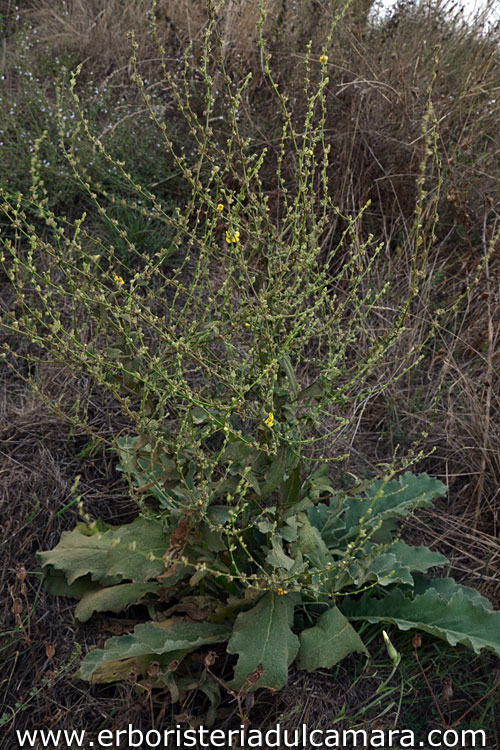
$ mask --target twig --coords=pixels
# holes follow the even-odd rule
[[[453,723],[449,724],[445,719],[441,710],[439,703],[429,682],[426,674],[418,658],[417,649],[421,644],[421,639],[419,635],[413,637],[413,649],[415,658],[439,714],[443,728],[452,729],[459,725],[462,720],[500,685],[500,675],[498,675],[492,687],[460,715]]]
[[[426,683],[428,689],[431,695],[440,717],[443,727],[446,728],[447,727],[447,723],[444,717],[439,704],[430,684],[426,674],[422,666],[418,657],[417,650],[418,646],[421,642],[420,636],[415,636],[413,640],[413,646],[414,656]]]
[[[459,724],[463,720],[466,715],[476,707],[488,696],[498,687],[500,686],[500,676],[498,678],[490,689],[480,698],[461,715],[456,721],[450,724],[448,728],[453,728]]]
[[[480,474],[476,487],[476,503],[473,528],[476,529],[481,509],[481,501],[486,470],[491,410],[492,390],[492,386],[494,374],[493,363],[493,359],[496,341],[496,337],[494,333],[491,304],[491,288],[488,257],[486,259],[484,268],[486,280],[488,326],[488,350],[487,354],[486,391],[486,398],[484,424],[482,447],[482,454]],[[483,245],[486,253],[487,252],[486,241],[486,215],[485,213],[483,225]]]

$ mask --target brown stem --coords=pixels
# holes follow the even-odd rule
[[[441,719],[442,725],[445,728],[447,728],[447,723],[445,720],[439,704],[426,675],[425,671],[423,669],[418,657],[417,650],[415,644],[413,648],[415,658],[421,672],[423,676],[429,691],[432,697],[438,712]]]
[[[453,728],[459,724],[467,714],[480,704],[483,700],[495,690],[500,684],[500,677],[488,691],[471,706],[454,722],[450,724],[449,728]]]

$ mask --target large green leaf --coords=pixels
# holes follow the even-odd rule
[[[366,620],[373,623],[393,623],[403,630],[415,628],[446,640],[452,645],[460,643],[470,647],[477,653],[484,647],[500,656],[500,613],[489,610],[481,603],[475,601],[457,585],[455,593],[451,594],[449,585],[446,596],[442,596],[437,589],[430,586],[423,594],[411,599],[399,589],[395,589],[379,600],[368,594],[364,594],[358,602],[353,599],[344,600],[341,606],[342,613],[351,620]]]
[[[162,464],[158,461],[153,462],[151,446],[147,444],[138,449],[139,437],[124,437],[116,440],[116,452],[119,458],[118,471],[122,471],[128,474],[136,486],[143,486],[150,485],[147,491],[149,495],[155,496],[160,502],[162,506],[171,507],[171,501],[162,488],[163,482],[167,477],[173,479],[178,478],[177,468],[174,461],[168,461],[168,468],[164,465],[168,458],[163,457]]]
[[[368,653],[365,646],[355,630],[337,607],[333,607],[320,616],[315,626],[300,632],[300,647],[296,662],[298,668],[309,671],[313,671],[319,668],[330,668],[352,652],[359,652]]]
[[[104,648],[91,651],[82,661],[79,674],[81,678],[91,681],[111,681],[124,676],[133,668],[141,668],[151,658],[166,656],[168,660],[180,659],[187,653],[201,646],[226,641],[230,636],[231,628],[224,624],[202,623],[190,623],[174,618],[159,622],[150,622],[136,626],[133,633],[113,637],[105,642]]]
[[[75,612],[75,616],[79,621],[84,622],[88,620],[95,611],[110,611],[116,613],[121,611],[126,608],[129,604],[139,602],[149,593],[155,593],[162,585],[153,581],[148,583],[126,583],[110,587],[87,592],[82,598],[76,607]]]
[[[68,584],[64,572],[55,569],[51,566],[46,567],[43,581],[44,589],[50,594],[56,596],[63,596],[80,599],[87,593],[93,591],[101,590],[101,586],[97,582],[93,581],[90,575],[80,577],[71,584]]]
[[[70,532],[64,531],[57,546],[54,549],[37,554],[43,568],[50,566],[64,572],[67,582],[71,585],[79,578],[89,574],[93,580],[108,586],[122,581],[122,576],[109,576],[107,570],[106,557],[111,548],[112,536],[107,532],[88,536],[75,529]]]
[[[483,606],[486,610],[493,610],[493,605],[489,600],[480,594],[477,590],[470,587],[459,584],[452,578],[439,578],[429,579],[426,577],[418,574],[414,576],[415,581],[414,590],[414,594],[422,594],[430,588],[434,589],[444,598],[449,601],[455,593],[459,590],[473,603]]]
[[[108,573],[112,575],[118,575],[136,582],[145,582],[154,578],[165,570],[165,566],[162,558],[168,545],[168,536],[159,522],[139,517],[126,526],[121,526],[114,534],[113,546],[107,556]]]
[[[276,535],[271,539],[271,549],[266,556],[266,560],[273,568],[281,568],[288,571],[293,567],[295,561],[284,552],[282,544],[282,539]]]
[[[70,532],[64,532],[57,546],[52,550],[39,553],[39,558],[43,567],[51,566],[56,569],[63,571],[69,585],[82,576],[89,574],[93,580],[107,586],[126,580],[137,582],[147,582],[163,572],[165,568],[162,557],[168,546],[168,536],[164,531],[161,524],[153,520],[139,517],[131,523],[89,536],[76,529]]]
[[[268,591],[253,608],[238,615],[227,649],[230,654],[240,654],[230,687],[235,690],[243,689],[250,691],[263,687],[279,689],[286,684],[288,677],[288,668],[295,658],[299,648],[299,638],[291,631],[294,607],[298,597],[293,594],[280,595]],[[247,683],[247,677],[254,674],[258,668],[262,669],[262,676],[251,685]]]
[[[369,578],[375,576],[382,586],[397,582],[413,585],[415,580],[411,572],[424,572],[432,567],[445,565],[448,561],[446,557],[423,546],[413,547],[400,540],[393,544],[383,553],[377,556],[371,561]]]
[[[344,502],[345,510],[345,525],[346,535],[350,537],[358,532],[361,520],[368,515],[363,522],[367,527],[372,528],[382,521],[395,517],[406,516],[413,508],[431,505],[433,499],[445,495],[447,490],[445,485],[437,479],[430,477],[425,473],[417,475],[407,472],[397,480],[384,484],[382,480],[375,480],[366,491],[366,499],[349,498]]]
[[[333,559],[328,550],[319,532],[310,522],[306,513],[302,512],[297,514],[298,527],[297,540],[289,546],[294,556],[299,552],[305,557],[310,560],[314,567],[322,570],[327,568],[329,563],[333,563]]]
[[[384,484],[382,480],[377,480],[364,490],[366,497],[346,497],[341,501],[339,497],[332,498],[330,506],[322,505],[308,510],[308,516],[312,524],[319,530],[324,541],[329,548],[334,548],[357,536],[362,522],[366,530],[375,528],[394,518],[405,516],[414,508],[431,505],[433,499],[446,494],[446,486],[438,480],[430,477],[426,474],[414,475],[408,472],[396,480]]]
[[[424,546],[413,546],[406,544],[403,540],[398,540],[389,547],[388,552],[395,555],[399,565],[408,567],[413,572],[424,572],[433,567],[439,567],[448,563],[448,559],[440,553],[431,550]]]

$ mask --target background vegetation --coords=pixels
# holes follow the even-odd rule
[[[424,455],[415,468],[439,478],[449,486],[448,498],[414,514],[404,528],[405,539],[446,554],[452,563],[445,573],[478,589],[500,607],[499,542],[500,417],[498,408],[499,244],[490,245],[498,230],[500,187],[498,128],[500,77],[497,30],[480,21],[469,27],[449,6],[400,4],[387,19],[376,23],[368,14],[370,3],[354,1],[338,23],[328,48],[324,133],[329,150],[328,191],[338,211],[321,236],[323,258],[340,242],[348,224],[364,207],[363,220],[354,222],[350,247],[380,248],[371,265],[371,282],[378,291],[390,282],[389,297],[365,320],[352,345],[361,361],[375,338],[383,336],[408,295],[415,254],[415,220],[420,170],[427,144],[422,128],[431,97],[435,126],[426,193],[420,217],[425,254],[424,283],[390,355],[371,373],[370,388],[347,402],[342,414],[349,425],[334,445],[335,456],[347,455],[332,465],[331,480],[342,488],[355,477],[371,477],[417,443]],[[130,195],[130,183],[117,164],[122,160],[134,181],[157,194],[168,217],[190,200],[181,167],[164,148],[133,75],[139,71],[153,111],[176,149],[195,164],[197,146],[164,81],[148,16],[149,2],[112,0],[105,2],[32,0],[19,7],[8,1],[1,4],[0,181],[5,189],[30,194],[36,152],[46,191],[46,210],[72,223],[84,210],[87,253],[114,245],[116,272],[126,279],[139,269],[141,252],[152,256],[167,246],[166,265],[175,272],[185,261],[184,249],[173,246],[172,226],[148,216]],[[15,717],[15,726],[42,726],[46,716],[51,726],[99,727],[146,726],[202,712],[192,695],[173,707],[148,696],[138,699],[131,683],[89,687],[72,679],[74,642],[89,646],[126,628],[128,622],[107,617],[75,629],[72,603],[50,597],[41,589],[35,552],[55,546],[62,530],[74,527],[81,498],[87,514],[115,524],[133,519],[137,507],[108,447],[117,434],[130,434],[131,420],[110,393],[7,327],[1,332],[12,356],[3,365],[1,506],[4,533],[2,694],[6,717]],[[383,685],[393,669],[377,630],[363,635],[370,644],[371,663],[353,657],[327,674],[295,673],[281,694],[257,693],[249,717],[253,726],[267,726],[281,717],[289,725],[324,725],[336,717],[348,727],[377,723],[425,730],[439,719],[407,635],[390,632],[403,657],[398,675]],[[222,145],[231,134],[231,115],[258,152],[268,149],[259,174],[271,217],[279,220],[283,207],[275,165],[281,137],[280,108],[272,106],[257,32],[258,6],[232,0],[220,11],[221,54],[227,75],[236,86],[253,73],[237,108],[223,101],[214,109],[212,127]],[[304,61],[309,40],[316,82],[322,66],[318,59],[330,25],[319,21],[341,10],[340,2],[269,3],[264,30],[275,79],[286,95],[298,129],[307,113],[308,97],[304,89]],[[496,659],[475,657],[427,638],[420,658],[443,709],[453,720],[487,692],[495,679]],[[186,83],[194,113],[202,114],[201,80],[195,72],[202,59],[205,4],[194,0],[185,3],[157,2],[155,17],[169,75]],[[494,748],[498,742],[498,693],[493,693],[467,716],[466,726],[486,728]],[[61,150],[61,130],[94,183],[100,184],[104,211],[100,214]],[[282,177],[292,195],[299,178],[297,153],[290,147],[282,157]],[[79,129],[70,73],[82,64],[75,88],[90,134]],[[332,291],[347,293],[334,279],[349,259],[348,244],[332,269]],[[10,312],[15,297],[6,275],[2,280],[1,305]],[[7,217],[0,219],[2,238],[23,245]],[[235,721],[237,708],[228,699],[220,720]],[[184,69],[181,56],[190,41],[193,66]],[[138,46],[135,71],[128,32],[133,29]],[[11,724],[4,720],[8,747],[15,747]],[[32,217],[38,233],[47,231],[42,217]],[[312,156],[321,164],[324,144],[318,143]],[[450,310],[434,328],[438,308]]]

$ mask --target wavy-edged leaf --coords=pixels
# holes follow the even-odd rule
[[[500,656],[500,613],[489,610],[481,603],[477,603],[458,586],[452,595],[448,589],[446,597],[441,595],[436,588],[430,586],[423,594],[411,599],[399,589],[395,589],[379,600],[368,594],[364,594],[358,602],[353,599],[345,600],[341,606],[342,613],[351,620],[366,620],[373,623],[391,623],[403,630],[415,628],[446,640],[453,646],[459,643],[466,645],[477,653],[484,647]]]
[[[408,567],[413,572],[418,572],[422,573],[433,567],[440,567],[448,563],[448,558],[440,553],[431,550],[424,546],[414,546],[406,544],[403,540],[398,540],[389,547],[388,552],[395,555],[397,560],[398,564]]]
[[[227,547],[227,541],[224,532],[214,528],[213,525],[209,525],[206,521],[201,521],[199,527],[200,536],[204,544],[208,550],[215,553],[224,551]]]
[[[449,601],[455,593],[459,590],[473,603],[482,606],[486,609],[492,611],[493,607],[492,603],[475,589],[458,583],[451,577],[429,579],[421,575],[415,575],[414,594],[422,594],[430,588],[434,589],[444,598]]]
[[[43,585],[45,590],[48,593],[55,596],[64,596],[76,599],[80,599],[87,593],[92,591],[101,590],[101,586],[97,582],[93,581],[90,575],[80,577],[71,584],[67,582],[66,577],[63,571],[57,570],[51,566],[47,566],[44,573]]]
[[[51,550],[38,553],[39,559],[43,568],[50,566],[64,573],[68,584],[72,584],[79,578],[90,574],[92,580],[108,586],[123,580],[121,576],[108,576],[106,560],[107,555],[111,548],[112,536],[107,536],[113,532],[100,533],[88,536],[75,529],[69,532],[64,530],[57,546]]]
[[[76,529],[70,532],[63,532],[58,545],[52,550],[39,553],[39,558],[43,567],[51,566],[55,569],[63,571],[69,584],[90,573],[92,580],[107,586],[126,580],[143,583],[154,578],[164,571],[163,555],[168,545],[168,536],[164,531],[160,523],[146,518],[138,517],[129,524],[88,535]]]
[[[234,678],[229,686],[235,691],[243,688],[249,692],[262,687],[280,689],[286,684],[288,677],[288,668],[297,655],[299,647],[299,638],[292,632],[293,612],[298,597],[293,593],[280,596],[273,592],[267,592],[251,610],[238,614],[227,649],[230,654],[238,654],[239,658],[235,670]],[[253,685],[247,684],[247,677],[256,672],[261,664],[263,670],[262,675]]]
[[[281,568],[287,571],[291,569],[294,564],[294,559],[289,556],[284,552],[282,544],[282,539],[277,535],[273,537],[271,542],[272,546],[265,559],[273,568]]]
[[[298,527],[297,540],[290,545],[291,551],[295,556],[300,551],[304,557],[308,558],[315,567],[321,569],[325,569],[329,563],[333,563],[333,559],[326,546],[319,531],[311,524],[306,514],[302,512],[297,514]]]
[[[300,642],[300,647],[296,661],[297,668],[305,670],[313,671],[319,668],[330,668],[351,653],[355,652],[369,654],[360,637],[346,618],[337,607],[332,607],[320,616],[315,626],[302,631],[299,636]]]
[[[433,567],[444,566],[449,561],[444,555],[432,551],[425,546],[413,547],[400,540],[391,545],[386,551],[373,559],[370,566],[370,573],[376,577],[380,584],[385,586],[397,582],[414,586],[414,579],[411,573],[418,572],[422,573]]]
[[[405,516],[411,510],[418,507],[428,506],[432,504],[432,500],[446,494],[447,488],[442,482],[425,474],[416,475],[407,472],[397,480],[384,484],[382,480],[377,480],[366,490],[366,498],[347,498],[344,502],[345,513],[344,524],[346,536],[350,537],[358,533],[361,520],[368,515],[363,522],[367,528],[372,528],[380,522],[391,518]]]
[[[153,593],[157,591],[161,588],[161,584],[154,582],[147,583],[124,583],[111,587],[103,588],[85,593],[76,607],[75,612],[75,617],[82,622],[89,620],[93,613],[97,611],[110,611],[116,613],[120,612],[132,603],[138,603],[149,593]]]
[[[80,667],[79,676],[83,679],[95,682],[113,681],[127,674],[133,667],[141,669],[151,661],[151,657],[167,657],[169,661],[182,659],[189,652],[201,646],[226,641],[231,633],[231,628],[224,624],[204,623],[190,623],[174,618],[159,622],[153,622],[137,625],[132,633],[113,637],[107,640],[103,649],[95,649],[86,655]],[[127,670],[124,674],[122,662],[126,662]]]
[[[296,516],[292,516],[287,518],[284,524],[279,530],[279,533],[283,539],[289,542],[297,541],[298,531],[298,524]]]
[[[114,542],[110,551],[107,556],[108,574],[117,575],[135,582],[147,582],[163,572],[165,566],[162,558],[168,545],[168,536],[159,522],[149,519],[139,517],[129,524],[120,526],[114,534]]]
[[[138,488],[148,485],[147,494],[157,498],[161,506],[175,511],[175,506],[164,486],[166,481],[179,481],[179,476],[176,463],[172,460],[160,454],[154,463],[151,457],[152,452],[151,445],[147,443],[141,446],[139,437],[127,437],[116,440],[116,449],[119,459],[118,470],[127,473]]]
[[[308,515],[311,522],[319,531],[328,548],[334,548],[357,536],[362,522],[366,530],[390,524],[392,519],[404,516],[414,508],[431,505],[433,499],[446,494],[446,486],[441,482],[425,474],[415,475],[407,472],[397,480],[387,482],[385,486],[382,480],[373,481],[365,490],[365,497],[333,497],[329,506],[323,505],[308,510]]]

